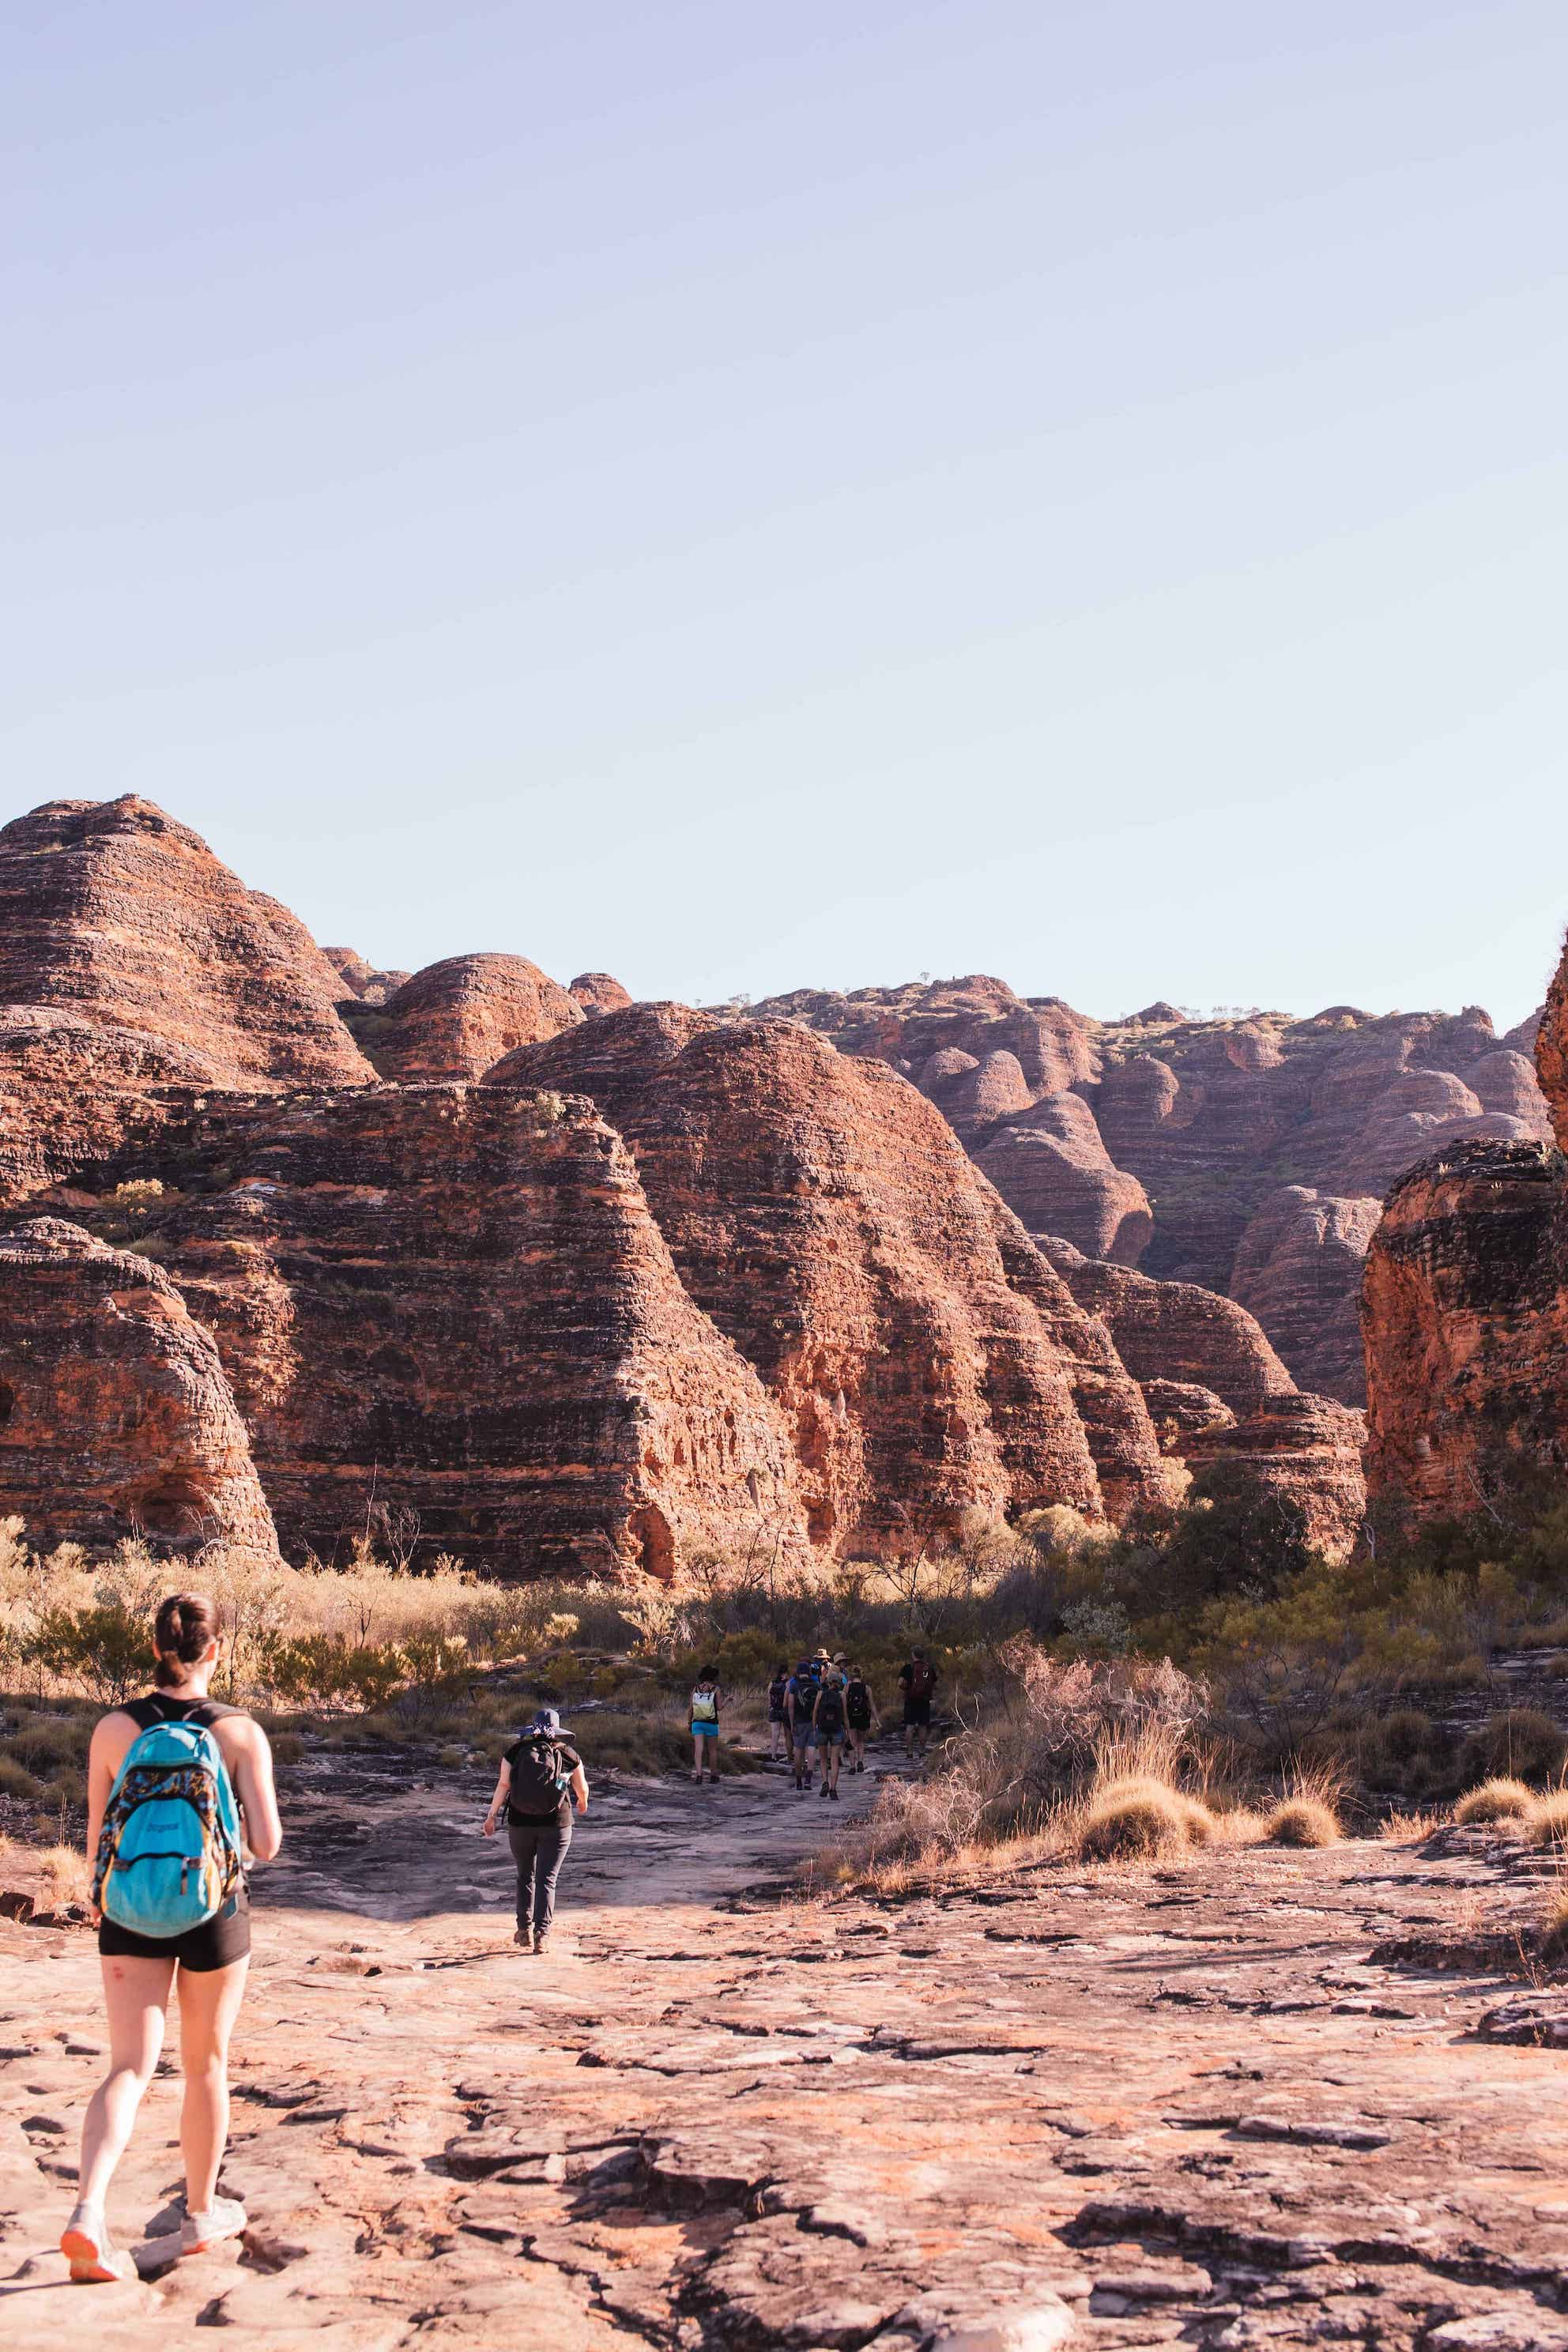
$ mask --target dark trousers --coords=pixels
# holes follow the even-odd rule
[[[509,1843],[518,1870],[517,1923],[520,1929],[548,1930],[553,1919],[556,1883],[573,1836],[572,1820],[563,1814],[559,1820],[537,1825],[508,1824]]]

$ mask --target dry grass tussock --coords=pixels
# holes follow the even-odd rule
[[[1076,1854],[1085,1861],[1163,1859],[1187,1851],[1193,1843],[1205,1843],[1214,1834],[1214,1817],[1204,1804],[1155,1779],[1117,1780],[1093,1790],[1083,1806],[1076,1837]]]
[[[37,1891],[47,1906],[53,1907],[74,1902],[86,1903],[90,1891],[90,1874],[85,1855],[78,1849],[63,1843],[42,1847],[0,1833],[0,1872],[10,1877],[20,1872],[38,1882]]]
[[[1550,1963],[1559,1963],[1568,1958],[1568,1879],[1559,1876],[1544,1905],[1541,1923],[1542,1941],[1541,1945],[1542,1958]]]
[[[1499,1776],[1488,1780],[1461,1798],[1454,1808],[1454,1821],[1460,1825],[1483,1824],[1529,1816],[1535,1802],[1531,1790],[1518,1779]]]
[[[1294,1796],[1283,1800],[1268,1813],[1264,1825],[1264,1838],[1269,1843],[1285,1846],[1306,1848],[1326,1847],[1338,1842],[1341,1835],[1340,1822],[1332,1806],[1318,1797]]]
[[[1568,1788],[1560,1788],[1533,1800],[1523,1823],[1532,1842],[1541,1847],[1568,1846]]]
[[[1401,1811],[1390,1814],[1376,1832],[1378,1842],[1387,1843],[1412,1843],[1425,1841],[1444,1824],[1444,1816],[1435,1811]]]
[[[1051,1851],[1066,1851],[1079,1833],[1085,1791],[1103,1792],[1114,1782],[1176,1783],[1206,1704],[1203,1688],[1166,1662],[1059,1663],[1022,1637],[1006,1646],[1007,1683],[974,1703],[973,1719],[938,1753],[925,1780],[888,1784],[867,1826],[846,1843],[846,1870],[889,1886],[888,1873],[951,1875],[960,1853],[1005,1844],[1010,1857],[1043,1840]],[[1184,1820],[1183,1843],[1192,1832]]]

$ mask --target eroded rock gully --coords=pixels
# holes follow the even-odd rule
[[[758,1778],[705,1791],[636,1781],[603,1790],[572,1854],[557,1952],[533,1962],[506,1944],[507,1863],[476,1836],[479,1781],[432,1777],[415,1757],[345,1758],[296,1772],[287,1862],[259,1879],[257,1955],[237,2053],[234,2145],[226,2177],[252,2213],[244,2246],[171,2268],[151,2239],[137,2286],[71,2291],[51,2245],[103,2039],[89,1937],[0,1923],[0,2331],[21,2352],[100,2339],[135,2352],[218,2325],[250,2341],[380,2352],[427,2343],[605,2352],[631,2339],[683,2352],[1044,2351],[1054,2346],[1376,2344],[1462,2352],[1568,2346],[1568,2137],[1551,1997],[1443,1949],[1414,1967],[1370,1958],[1406,1938],[1506,1927],[1538,1898],[1478,1833],[1309,1854],[1213,1849],[1177,1869],[1085,1874],[1052,1865],[933,1902],[777,1902],[756,1886],[827,1832],[819,1803]],[[178,2173],[176,2086],[163,2069],[116,2192],[126,2224],[168,2221]]]

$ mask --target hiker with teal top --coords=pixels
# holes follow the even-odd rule
[[[690,1696],[689,1725],[693,1742],[693,1781],[700,1786],[706,1768],[710,1783],[717,1784],[720,1690],[718,1667],[706,1664],[700,1671]]]
[[[208,1597],[183,1592],[163,1601],[153,1628],[155,1689],[102,1717],[92,1733],[88,1765],[88,1853],[109,2027],[110,2068],[88,2106],[82,2135],[78,2201],[59,2242],[76,2283],[134,2281],[133,2258],[114,2245],[104,2218],[106,2193],[161,2053],[171,1990],[178,1990],[184,2094],[180,2134],[186,2185],[177,2250],[191,2255],[247,2228],[244,2207],[216,2192],[230,2118],[226,2058],[247,1975],[251,1925],[244,1864],[275,1857],[282,1840],[267,1735],[247,1713],[206,1697],[219,1654],[220,1617]]]

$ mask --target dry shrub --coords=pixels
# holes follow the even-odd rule
[[[1239,1804],[1231,1806],[1212,1814],[1212,1841],[1224,1845],[1237,1846],[1259,1843],[1266,1833],[1267,1817],[1250,1805]]]
[[[1559,1789],[1532,1801],[1525,1823],[1532,1841],[1540,1846],[1568,1845],[1568,1789]]]
[[[1297,1794],[1282,1800],[1268,1815],[1264,1833],[1268,1842],[1279,1845],[1305,1848],[1327,1847],[1339,1841],[1341,1833],[1339,1820],[1332,1805],[1318,1796]]]
[[[43,1879],[51,1904],[86,1903],[90,1892],[90,1874],[85,1854],[76,1848],[62,1843],[32,1854],[33,1864]]]
[[[1442,1816],[1435,1812],[1400,1811],[1392,1814],[1384,1822],[1377,1832],[1378,1842],[1393,1843],[1413,1843],[1426,1840],[1443,1825]]]
[[[1454,1809],[1454,1821],[1460,1825],[1489,1823],[1529,1815],[1535,1801],[1531,1790],[1520,1780],[1505,1777],[1491,1778],[1462,1797]]]

